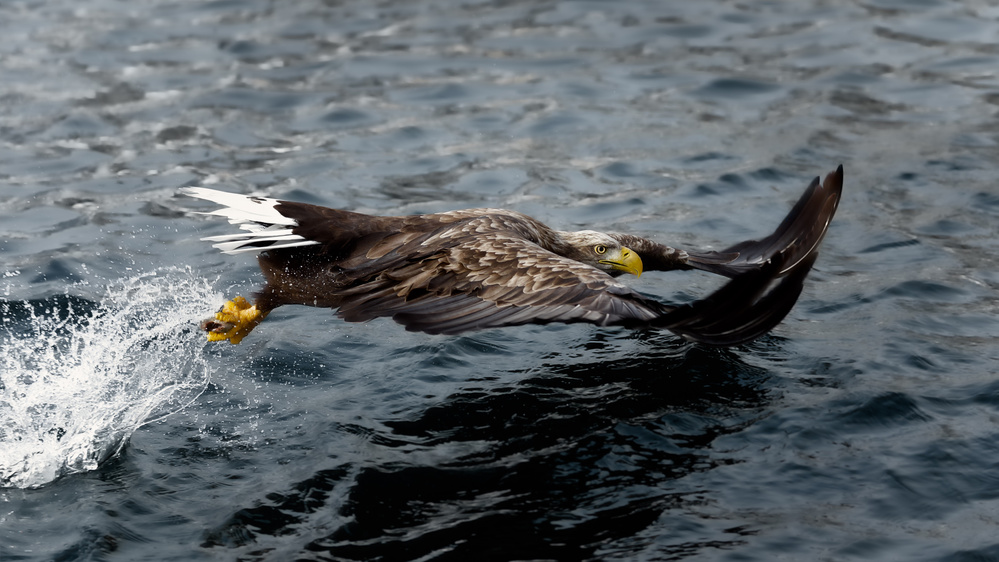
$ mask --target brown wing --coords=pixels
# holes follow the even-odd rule
[[[827,175],[823,183],[819,184],[819,178],[815,178],[782,222],[772,234],[762,239],[741,242],[717,252],[699,252],[683,251],[637,236],[622,234],[610,234],[626,246],[639,253],[646,270],[700,269],[732,278],[759,269],[779,255],[783,264],[780,275],[786,275],[797,265],[807,259],[820,244],[836,211],[842,193],[843,167],[839,166],[837,170]]]
[[[815,261],[817,253],[813,251],[787,269],[780,255],[759,267],[737,276],[720,289],[705,298],[677,308],[661,317],[654,324],[668,329],[691,341],[716,346],[731,346],[751,341],[767,333],[783,320],[793,307],[801,293],[805,279]]]
[[[343,263],[356,263],[356,267],[343,271],[346,276],[360,275],[352,286],[340,292],[339,316],[348,321],[363,321],[378,317],[390,317],[410,330],[438,334],[453,334],[486,328],[533,323],[566,322],[587,322],[599,325],[645,325],[672,309],[642,296],[599,270],[548,251],[514,231],[498,230],[495,217],[482,217],[467,220],[415,237],[372,260],[362,260],[357,254]]]
[[[709,297],[677,308],[644,297],[600,270],[549,252],[533,241],[540,223],[516,214],[465,215],[460,212],[422,217],[365,217],[355,225],[344,212],[318,207],[289,205],[281,210],[300,222],[296,233],[321,242],[319,246],[266,252],[260,262],[269,283],[259,296],[273,305],[296,303],[338,308],[338,315],[351,323],[387,316],[411,330],[437,334],[456,334],[478,329],[534,323],[585,322],[601,325],[654,326],[669,329],[689,340],[712,345],[734,345],[757,338],[777,325],[795,304],[815,256],[815,251],[787,266],[787,254],[778,253],[764,263],[742,273]]]
[[[391,317],[409,330],[440,334],[454,334],[486,328],[534,323],[565,322],[587,322],[599,325],[645,326],[666,328],[693,342],[719,346],[737,345],[758,338],[780,323],[796,303],[817,253],[813,252],[787,269],[781,256],[732,280],[706,298],[678,307],[667,306],[638,294],[602,272],[551,253],[519,239],[500,237],[499,246],[483,245],[477,241],[464,241],[444,254],[394,270],[349,290],[338,314],[347,321],[362,321],[378,317]],[[494,260],[510,258],[510,263]],[[470,268],[455,264],[473,264]]]

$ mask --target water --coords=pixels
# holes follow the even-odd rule
[[[470,559],[999,560],[998,321],[997,44],[999,10],[986,3],[889,0],[863,3],[467,2],[57,2],[0,4],[0,413],[0,560],[465,560]],[[390,215],[489,205],[517,209],[559,227],[627,231],[692,248],[717,248],[771,231],[812,177],[843,163],[846,171],[845,197],[800,302],[781,326],[758,342],[727,351],[688,346],[671,335],[581,326],[520,327],[447,338],[408,333],[387,321],[345,325],[325,310],[279,308],[239,346],[207,344],[195,327],[227,298],[252,292],[261,279],[252,258],[222,256],[197,238],[228,232],[226,222],[194,214],[206,204],[176,194],[179,186],[200,185]],[[673,272],[628,281],[639,290],[667,301],[692,299],[719,285],[708,275]]]
[[[198,354],[189,318],[211,302],[207,297],[214,296],[207,284],[172,269],[140,275],[111,284],[99,303],[64,295],[29,301],[7,301],[0,304],[4,326],[0,377],[3,399],[0,403],[0,439],[4,446],[0,461],[0,481],[4,486],[27,487],[40,486],[64,474],[97,469],[98,463],[119,452],[136,427],[188,405],[203,389],[208,379],[208,365]],[[80,287],[70,287],[67,291],[80,291]]]

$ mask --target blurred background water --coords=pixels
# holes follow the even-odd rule
[[[345,1],[11,0],[0,8],[0,560],[465,560],[470,559],[999,560],[999,323],[996,319],[999,133],[999,6],[985,1],[875,0],[849,2]],[[581,326],[521,327],[447,338],[408,333],[388,321],[346,325],[324,309],[280,308],[240,346],[208,345],[194,324],[227,298],[251,292],[261,279],[253,258],[222,256],[197,238],[230,231],[227,223],[191,213],[209,206],[176,194],[181,186],[202,185],[387,215],[487,205],[524,211],[557,227],[628,231],[689,248],[715,248],[770,232],[809,181],[843,163],[846,195],[797,309],[769,337],[729,351],[690,346],[671,335]],[[695,299],[719,284],[707,275],[645,274],[633,286],[665,300]]]

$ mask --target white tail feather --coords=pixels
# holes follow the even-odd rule
[[[193,197],[208,200],[224,206],[220,209],[202,214],[220,216],[228,218],[231,224],[237,224],[244,232],[207,237],[201,239],[217,243],[212,246],[227,254],[235,254],[314,245],[319,243],[294,234],[291,227],[297,226],[297,221],[282,215],[274,208],[280,203],[276,199],[248,196],[204,188],[191,187],[180,189],[181,193]]]
[[[292,236],[288,240],[300,238],[298,235],[294,235],[292,229],[288,228],[276,228],[273,226],[268,228],[246,228],[249,232],[219,235],[201,238],[202,240],[211,241],[229,241],[254,238],[260,239],[283,236]],[[241,225],[241,228],[247,227],[251,225]]]

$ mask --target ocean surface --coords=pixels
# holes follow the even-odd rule
[[[898,0],[767,2],[510,1],[10,0],[0,7],[0,561],[576,560],[788,560],[999,561],[999,6],[986,1]],[[252,256],[224,256],[198,238],[230,232],[227,221],[198,214],[214,207],[177,193],[192,184],[379,214],[408,214],[487,205],[524,211],[560,229],[623,230],[689,249],[714,249],[771,232],[812,178],[844,164],[845,196],[797,307],[768,337],[729,350],[693,346],[666,332],[560,325],[518,327],[450,337],[408,333],[389,320],[347,325],[326,309],[279,308],[239,346],[207,343],[196,324],[235,295],[249,295],[263,281]],[[649,273],[628,283],[662,301],[687,302],[721,285],[710,274]]]

